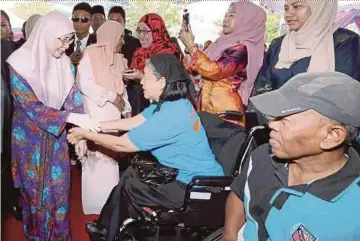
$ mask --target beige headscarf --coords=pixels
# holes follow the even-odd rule
[[[122,73],[127,65],[127,62],[123,55],[115,52],[115,46],[119,43],[121,36],[124,32],[124,27],[119,23],[115,21],[107,20],[97,31],[97,43],[87,47],[86,52],[88,53],[93,70],[94,77],[97,84],[107,89],[111,90],[115,90],[118,94],[122,95],[124,90],[124,85],[122,77]]]
[[[56,39],[66,35],[75,33],[72,22],[64,15],[57,11],[51,11],[45,15],[36,23],[31,35],[26,42],[6,60],[29,84],[40,101],[47,106],[60,110],[70,91],[74,83],[74,77],[71,70],[71,65],[69,57],[65,53],[59,58],[52,57],[53,45],[53,41]]]
[[[289,68],[295,62],[303,58],[311,56],[311,60],[308,68],[308,72],[335,71],[335,59],[333,35],[337,28],[334,23],[338,8],[338,1],[336,0],[321,1],[311,0],[306,0],[311,10],[311,16],[298,32],[291,31],[284,37],[279,55],[279,60],[275,66],[276,69]]]
[[[33,14],[35,15],[30,16],[26,22],[25,27],[25,34],[26,39],[28,39],[36,23],[42,16],[38,14]]]

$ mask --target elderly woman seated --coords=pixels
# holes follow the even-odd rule
[[[70,143],[75,144],[84,139],[90,140],[109,148],[122,152],[150,151],[162,165],[179,170],[175,181],[156,187],[150,186],[140,180],[138,174],[134,168],[130,167],[126,170],[119,183],[113,190],[102,210],[97,223],[88,223],[87,228],[90,234],[100,234],[107,236],[107,240],[113,240],[119,228],[121,222],[129,216],[127,208],[119,207],[122,202],[122,195],[125,191],[130,201],[143,206],[159,206],[169,208],[179,208],[183,203],[187,184],[197,175],[208,176],[220,176],[224,175],[223,169],[216,159],[211,149],[204,129],[197,114],[189,100],[186,98],[190,79],[185,69],[175,56],[168,54],[158,54],[148,58],[144,71],[144,75],[141,81],[144,91],[145,97],[153,103],[141,113],[132,118],[101,123],[101,131],[117,130],[130,131],[120,137],[90,132],[80,128],[72,128],[68,137]]]

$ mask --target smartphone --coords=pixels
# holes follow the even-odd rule
[[[188,32],[189,30],[190,21],[190,17],[189,13],[187,9],[184,9],[183,16],[183,25],[186,31]]]

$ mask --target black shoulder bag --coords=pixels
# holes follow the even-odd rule
[[[136,171],[138,175],[139,180],[153,187],[158,187],[174,181],[175,181],[178,173],[177,169],[164,166],[159,163],[155,157],[148,152],[139,152],[135,156],[131,161],[131,165]]]

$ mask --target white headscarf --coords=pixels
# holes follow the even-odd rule
[[[308,72],[320,72],[335,71],[335,59],[333,35],[337,28],[334,23],[338,8],[338,0],[333,0],[323,1],[307,0],[307,4],[310,6],[311,12],[311,16],[298,32],[291,31],[284,37],[279,55],[279,60],[275,66],[276,69],[289,68],[295,62],[303,58],[311,56],[311,60],[308,68]]]
[[[42,18],[38,20],[28,40],[6,60],[15,70],[19,74],[27,81],[32,88],[38,99],[46,105],[57,109],[61,108],[71,89],[74,83],[74,77],[71,71],[69,57],[64,54],[59,58],[52,57],[53,43],[54,40],[62,36],[75,32],[71,21],[58,11],[51,11]]]

